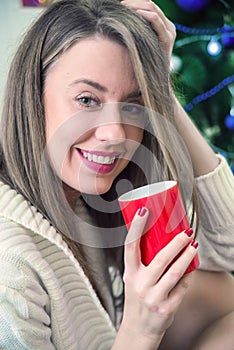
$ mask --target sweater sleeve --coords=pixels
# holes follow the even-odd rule
[[[234,177],[225,159],[220,155],[218,155],[220,162],[217,168],[212,172],[197,178],[195,180],[198,192],[200,211],[200,226],[197,238],[200,247],[199,251],[200,263],[200,269],[223,271],[221,270],[234,271]]]
[[[0,256],[0,341],[0,349],[5,350],[36,350],[55,350],[51,340],[50,318],[48,311],[49,307],[48,296],[33,273],[24,263],[22,259],[2,253]]]

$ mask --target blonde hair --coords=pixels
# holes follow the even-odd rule
[[[181,151],[182,144],[175,127],[170,82],[170,74],[157,35],[146,21],[136,13],[115,0],[60,0],[49,6],[35,22],[29,30],[17,51],[11,66],[7,83],[3,110],[1,130],[1,154],[0,175],[2,180],[14,188],[20,193],[46,217],[57,230],[63,234],[74,254],[83,266],[86,265],[79,245],[69,238],[69,231],[73,229],[66,218],[66,209],[60,199],[59,181],[54,173],[47,170],[51,167],[46,161],[43,166],[42,155],[46,147],[45,130],[45,119],[43,101],[43,88],[47,73],[51,65],[70,47],[77,41],[95,35],[100,35],[115,41],[127,47],[132,60],[136,75],[145,105],[149,112],[150,123],[149,130],[145,132],[142,144],[157,158],[154,169],[151,159],[144,159],[145,163],[144,168],[150,175],[150,180],[133,164],[129,164],[116,180],[124,178],[130,179],[134,187],[141,185],[148,181],[155,181],[174,178],[178,181],[182,192],[187,192],[183,190],[184,176],[192,172],[188,155]],[[105,222],[107,227],[112,225],[113,215],[98,212],[90,208],[95,214],[99,226]],[[42,167],[46,174],[44,182],[39,186]],[[102,198],[113,199],[113,189]],[[115,222],[121,222],[120,212],[113,214],[119,219]],[[50,191],[52,184],[55,191]],[[43,195],[40,187],[43,187]]]

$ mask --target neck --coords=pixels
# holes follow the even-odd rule
[[[63,188],[65,196],[68,202],[72,209],[74,209],[77,201],[80,196],[80,192],[71,187],[65,183],[63,183]]]

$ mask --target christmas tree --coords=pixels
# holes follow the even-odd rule
[[[234,172],[234,0],[229,1],[219,0],[172,0],[168,1],[160,0],[155,0],[155,2],[164,12],[171,21],[176,25],[177,31],[177,36],[173,52],[171,67],[172,78],[175,86],[177,95],[183,106],[199,129],[215,151],[224,155],[228,161]]]

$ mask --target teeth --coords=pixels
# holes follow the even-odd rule
[[[115,160],[115,157],[103,156],[97,156],[97,155],[82,151],[81,152],[85,158],[89,160],[90,161],[91,161],[101,164],[113,164]]]

